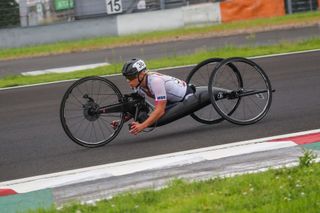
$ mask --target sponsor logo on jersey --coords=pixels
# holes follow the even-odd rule
[[[159,96],[158,95],[157,100],[165,100],[166,98],[166,96]]]

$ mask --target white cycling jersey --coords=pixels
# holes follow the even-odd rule
[[[149,72],[146,77],[146,81],[148,89],[149,90],[146,90],[141,87],[138,88],[138,93],[144,97],[146,95],[155,99],[155,101],[161,101],[166,100],[170,102],[177,102],[182,101],[185,95],[186,95],[187,87],[187,83],[183,81],[174,77],[154,72]]]

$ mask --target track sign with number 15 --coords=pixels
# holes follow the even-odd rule
[[[107,12],[107,14],[111,14],[122,13],[122,1],[120,0],[106,0]]]

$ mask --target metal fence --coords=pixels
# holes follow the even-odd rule
[[[159,10],[166,9],[170,9],[184,6],[193,4],[197,4],[209,2],[222,1],[220,0],[93,0],[89,1],[85,0],[76,0],[75,17],[77,19],[81,19],[91,17],[95,17],[112,15],[117,14],[124,14],[142,12]]]
[[[196,4],[208,2],[221,1],[219,0],[0,0],[0,28],[14,26],[21,26],[25,27],[28,26],[45,25],[53,23],[73,21],[79,19],[102,17],[111,16],[117,14],[124,14],[142,12],[174,8],[192,4]],[[9,22],[9,18],[14,21]]]
[[[224,0],[0,0],[0,28],[22,26],[24,27],[28,26],[45,25],[60,22],[68,22],[81,19],[104,17],[122,14],[134,13],[151,11],[169,9],[189,5],[211,2],[219,2]],[[284,0],[286,4],[286,12],[290,14],[292,13],[313,10],[317,10],[318,6],[318,0]]]
[[[318,4],[318,0],[286,0],[286,13],[289,14],[295,13],[308,11],[312,11],[317,10],[319,6]]]

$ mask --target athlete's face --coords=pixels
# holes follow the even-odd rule
[[[131,88],[136,88],[139,84],[138,78],[136,77],[132,78],[127,78],[127,81]]]

